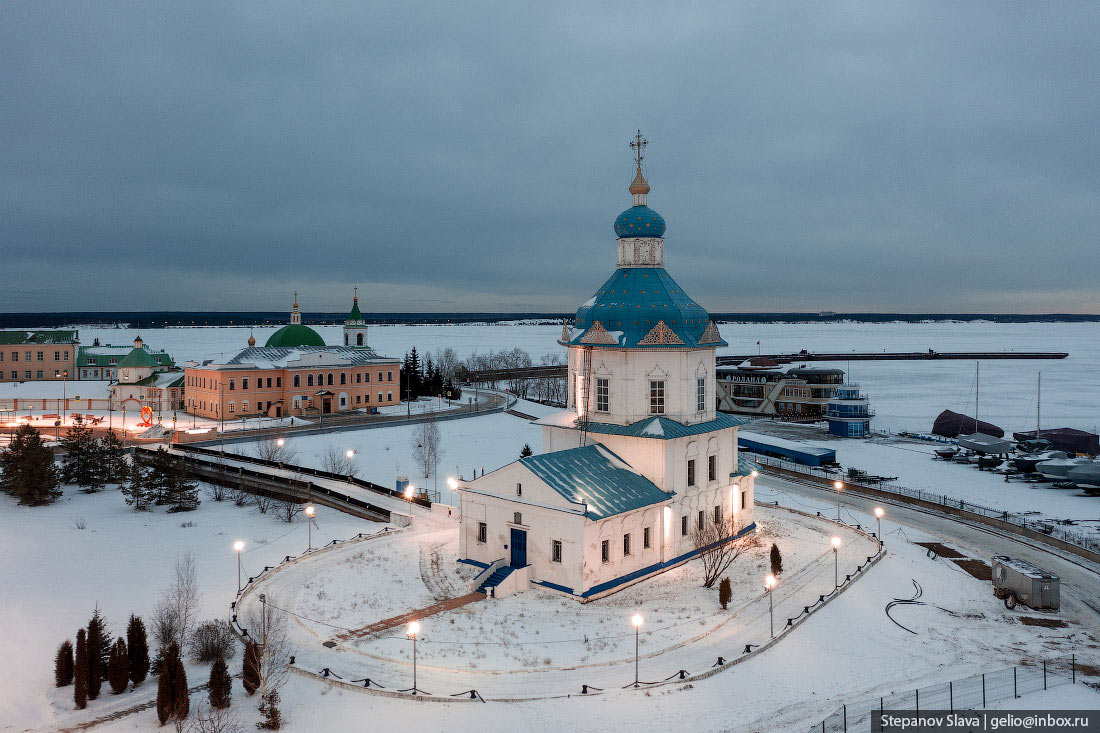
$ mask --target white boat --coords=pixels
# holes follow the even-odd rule
[[[1013,446],[1010,441],[995,436],[982,433],[974,433],[966,436],[961,435],[956,438],[958,445],[962,448],[968,449],[983,455],[1006,455],[1012,452]]]
[[[1088,461],[1069,470],[1066,475],[1066,479],[1079,487],[1086,488],[1100,488],[1100,461]]]
[[[1047,479],[1053,481],[1064,481],[1068,480],[1068,474],[1071,470],[1093,462],[1087,458],[1067,458],[1065,459],[1056,459],[1036,464],[1035,471]]]

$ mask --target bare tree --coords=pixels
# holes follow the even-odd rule
[[[259,510],[261,514],[265,514],[275,505],[276,501],[273,497],[265,493],[261,492],[252,496],[253,502]]]
[[[230,490],[230,498],[234,505],[239,507],[247,505],[251,499],[251,494],[240,487],[235,487]]]
[[[280,463],[294,463],[297,458],[297,452],[286,439],[280,436],[271,435],[257,442],[254,449],[255,456],[262,460]]]
[[[208,705],[198,705],[194,706],[190,719],[190,730],[194,733],[243,733],[244,729],[239,723],[230,708],[214,708]]]
[[[194,555],[189,551],[176,557],[173,582],[162,593],[161,602],[170,616],[174,616],[177,634],[175,641],[179,643],[181,649],[185,648],[197,622],[197,617],[202,598],[197,579],[196,561]]]
[[[714,522],[705,512],[701,526],[697,523],[691,535],[692,542],[702,562],[704,571],[704,587],[711,588],[737,558],[745,551],[759,545],[759,541],[754,533],[737,537],[741,529],[741,522],[733,516]]]
[[[206,494],[212,501],[219,502],[223,501],[231,497],[231,492],[229,488],[219,483],[209,483],[205,485],[204,490]]]
[[[260,685],[258,689],[261,702],[269,695],[278,691],[286,682],[289,676],[289,668],[292,646],[287,628],[287,615],[279,609],[278,598],[268,595],[264,602],[257,602],[252,604],[245,616],[245,624],[251,637],[259,646],[259,671]]]
[[[441,434],[434,419],[426,419],[418,424],[413,434],[411,442],[414,459],[422,470],[425,478],[437,467],[442,457],[441,442]]]
[[[318,455],[321,465],[322,470],[335,474],[343,476],[354,476],[358,473],[358,468],[355,463],[354,458],[347,455],[347,451],[330,445]]]
[[[279,499],[274,501],[274,506],[275,514],[282,520],[288,523],[293,522],[297,516],[302,510],[302,503],[294,500],[284,499]]]
[[[435,350],[434,361],[436,368],[444,380],[453,379],[455,376],[456,367],[460,364],[457,354],[453,348],[449,347]]]

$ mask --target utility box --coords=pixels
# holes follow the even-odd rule
[[[1060,580],[1058,576],[1045,571],[1026,561],[1005,556],[994,556],[992,560],[992,582],[995,596],[1003,600],[1006,608],[1013,609],[1018,602],[1036,610],[1058,610],[1060,606]]]

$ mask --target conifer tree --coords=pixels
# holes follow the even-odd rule
[[[777,577],[782,573],[783,568],[781,555],[777,544],[773,543],[770,550],[770,563],[771,573]]]
[[[57,500],[62,494],[59,486],[60,473],[56,467],[52,450],[44,445],[40,433],[33,427],[23,423],[16,431],[7,448],[0,453],[0,489],[18,499],[20,505],[39,506],[49,504]]]
[[[189,697],[186,674],[180,654],[180,649],[178,643],[172,642],[167,648],[158,681],[157,707],[158,719],[162,725],[171,720],[178,722],[185,720],[189,712]]]
[[[227,665],[223,657],[218,657],[212,665],[208,684],[209,694],[209,702],[212,708],[221,709],[229,707],[232,694],[232,679],[229,673]]]
[[[719,585],[719,601],[723,610],[727,609],[729,603],[732,598],[732,591],[730,579],[724,576]]]
[[[147,676],[150,666],[149,651],[146,630],[142,618],[131,615],[127,629],[127,640],[129,663],[129,678],[135,687],[141,684]]]
[[[55,686],[62,687],[72,684],[74,675],[74,651],[71,641],[65,640],[59,647],[55,659]]]
[[[117,695],[125,691],[129,681],[129,659],[125,640],[119,637],[111,648],[107,668],[107,678],[113,693]]]
[[[109,634],[104,620],[97,607],[87,626],[87,652],[88,656],[87,675],[87,689],[88,699],[94,700],[98,697],[107,667],[107,661],[110,652]]]
[[[533,451],[529,444],[525,443],[525,444],[521,450],[520,455],[521,458],[530,457],[533,453]]]
[[[64,482],[78,485],[87,493],[93,493],[102,489],[104,483],[102,454],[89,426],[85,424],[78,415],[60,443],[65,452],[62,464],[62,478]]]
[[[148,510],[155,499],[155,490],[152,485],[151,470],[136,462],[125,470],[125,479],[119,488],[127,504],[131,506],[137,511],[143,511]]]
[[[77,632],[74,668],[74,700],[76,709],[83,709],[87,706],[88,692],[88,654],[86,632],[83,628]]]
[[[260,672],[261,658],[261,651],[259,646],[255,641],[247,640],[245,648],[242,675],[243,688],[250,697],[259,688],[261,681]]]
[[[158,449],[152,458],[146,474],[147,480],[146,485],[148,489],[148,494],[157,505],[163,505],[172,502],[169,496],[171,485],[172,461],[171,455],[163,447]]]
[[[190,473],[185,463],[176,457],[170,457],[169,462],[168,496],[171,506],[168,511],[173,512],[188,511],[196,509],[200,503],[198,492],[197,483],[191,479]]]
[[[104,472],[104,480],[109,483],[122,484],[127,480],[129,467],[122,444],[114,430],[109,428],[107,432],[100,442]]]

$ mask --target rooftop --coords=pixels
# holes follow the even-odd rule
[[[74,330],[51,330],[35,331],[14,330],[10,331],[0,331],[0,345],[43,344],[71,344],[77,341],[78,331]]]
[[[577,448],[531,456],[521,459],[521,463],[568,501],[585,505],[585,516],[594,521],[667,501],[671,495],[658,487],[631,467],[614,453],[601,445],[596,444]]]
[[[607,434],[660,439],[675,439],[738,426],[748,423],[746,419],[719,412],[713,420],[687,425],[662,416],[648,417],[628,425],[622,425],[594,422],[588,422],[585,428],[586,432],[596,434]],[[575,414],[571,411],[562,411],[536,421],[537,425],[548,425],[572,429],[581,429]]]
[[[268,369],[354,366],[369,364],[398,364],[398,359],[378,355],[369,347],[328,346],[272,347],[247,347],[224,363],[208,363],[196,368],[213,370],[238,369]]]

